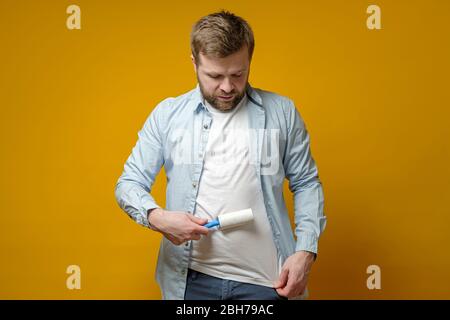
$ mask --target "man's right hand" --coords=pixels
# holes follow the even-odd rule
[[[186,212],[178,211],[168,211],[158,208],[154,208],[148,218],[150,224],[154,227],[155,230],[163,234],[171,242],[176,245],[180,245],[189,240],[199,240],[202,235],[208,235],[209,229],[202,226],[207,223],[207,219],[198,218]]]

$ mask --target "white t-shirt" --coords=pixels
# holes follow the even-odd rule
[[[201,240],[193,241],[189,268],[213,276],[225,279],[272,287],[277,279],[281,268],[264,204],[263,196],[258,185],[255,166],[250,161],[250,152],[248,122],[247,98],[245,95],[236,108],[228,112],[219,111],[206,102],[206,106],[213,116],[206,148],[203,170],[200,178],[195,215],[210,220],[214,219],[220,214],[249,208],[253,210],[254,220],[248,224],[231,229],[221,230],[212,229],[208,236],[202,236]]]

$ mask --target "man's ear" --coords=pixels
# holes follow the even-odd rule
[[[197,74],[197,67],[195,59],[192,53],[191,55],[191,59],[194,67],[194,70]]]

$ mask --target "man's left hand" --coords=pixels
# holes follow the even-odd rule
[[[287,258],[282,268],[279,278],[274,286],[279,295],[290,298],[298,296],[304,293],[308,280],[309,273],[314,260],[315,254],[307,251],[298,251]]]

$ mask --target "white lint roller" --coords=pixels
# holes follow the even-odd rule
[[[205,227],[210,228],[217,226],[222,230],[224,229],[231,228],[245,224],[253,220],[253,216],[252,209],[248,207],[248,209],[241,210],[227,213],[219,215],[216,219],[211,221],[204,225]]]

